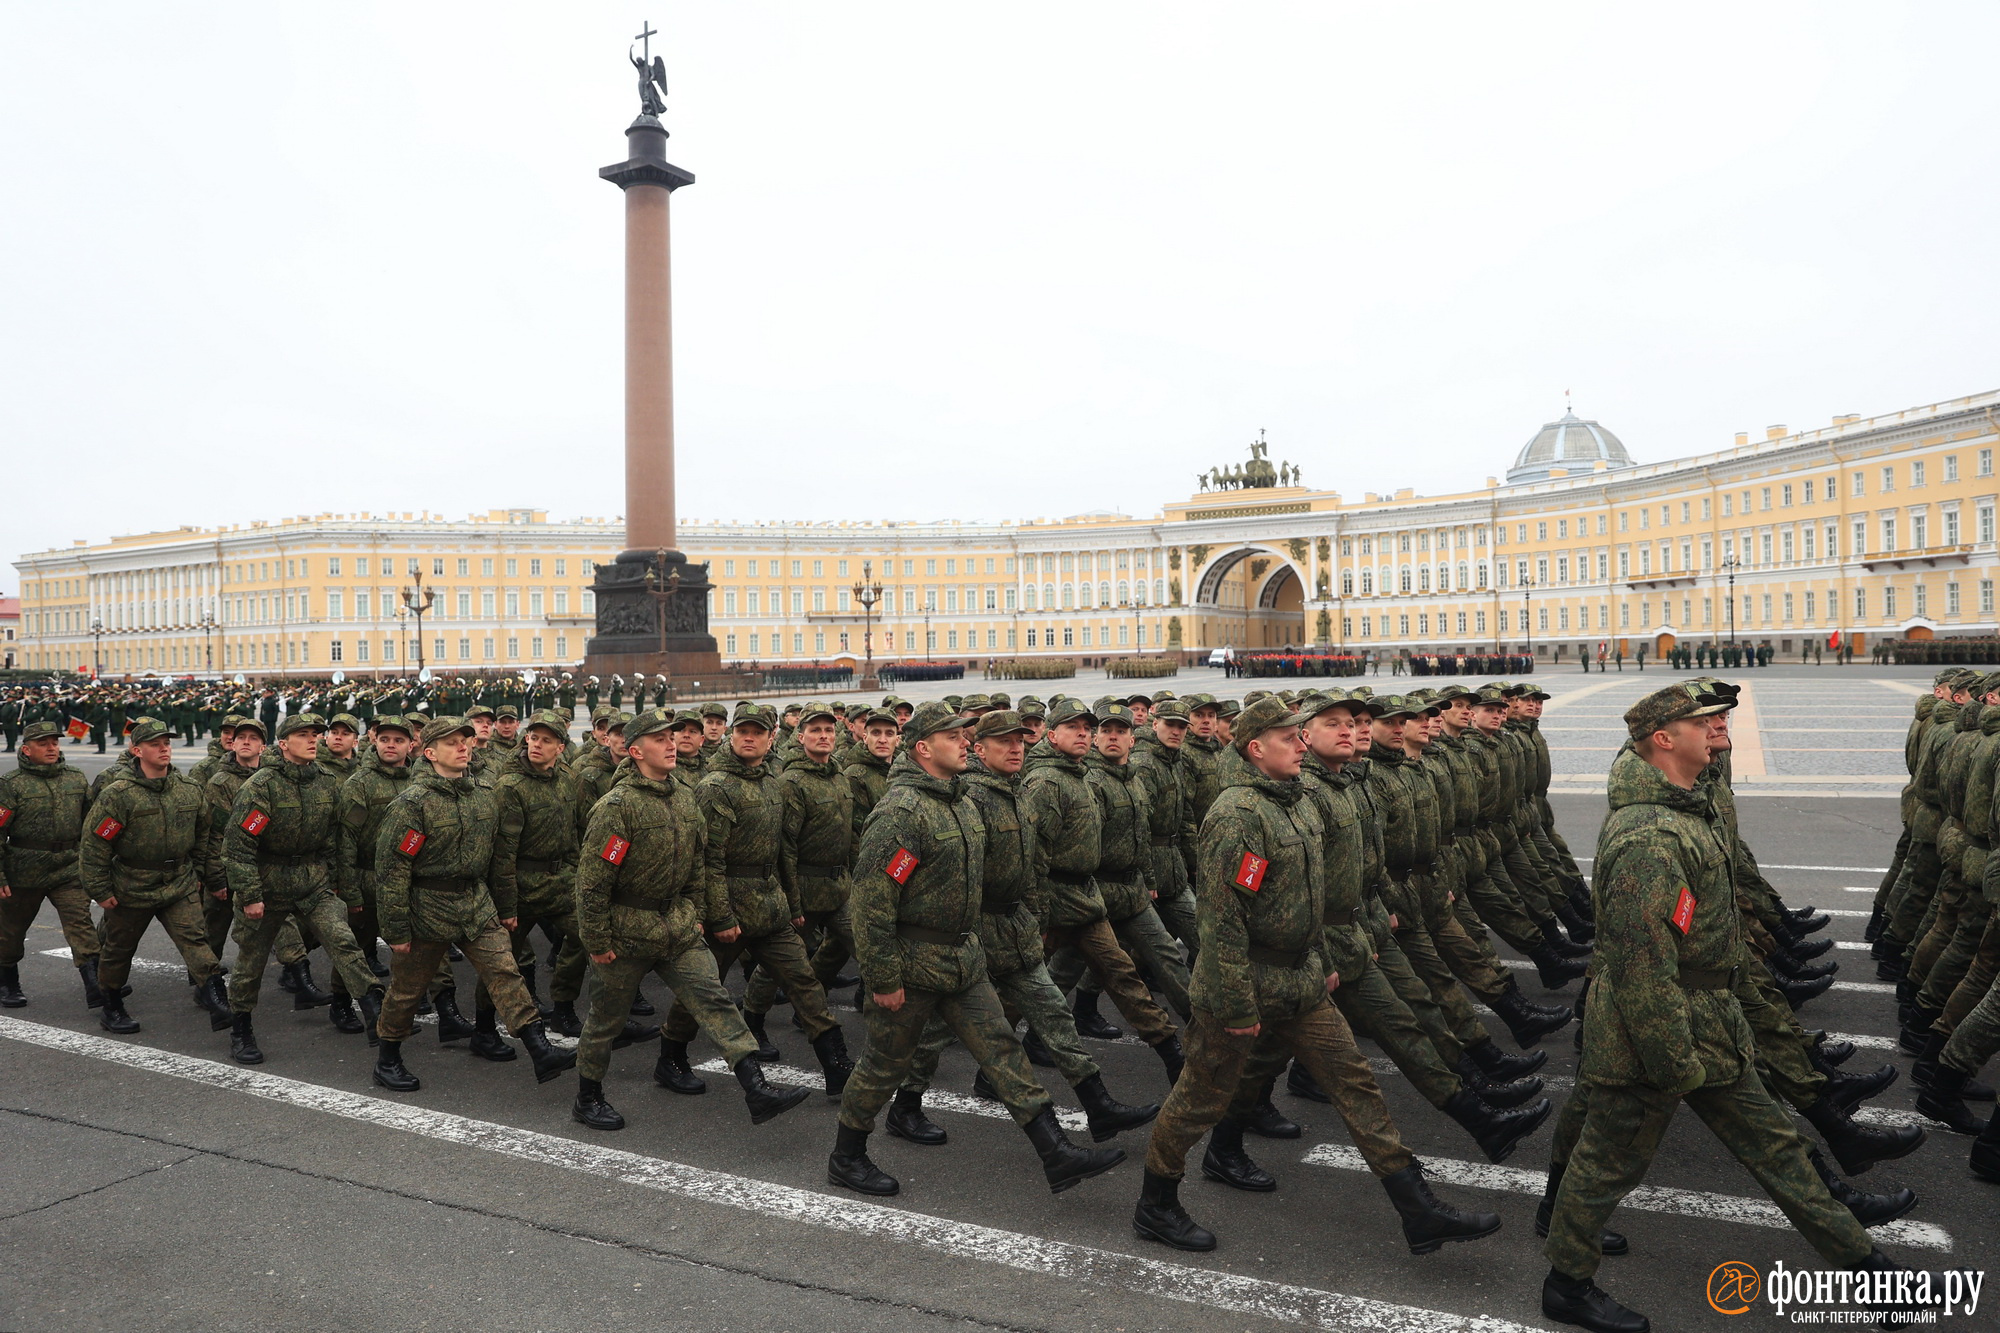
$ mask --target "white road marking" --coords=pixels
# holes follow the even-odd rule
[[[1928,1130],[1945,1130],[1946,1126],[1916,1111],[1863,1105],[1850,1111],[1850,1119],[1863,1123],[1894,1128],[1914,1126]]]
[[[1786,1230],[1793,1226],[1776,1205],[1763,1200],[1642,1184],[1627,1195],[1620,1207]],[[1547,1171],[1498,1166],[1487,1163],[1425,1157],[1421,1160],[1426,1178],[1455,1185],[1530,1195],[1539,1198],[1546,1193]],[[1935,1225],[1901,1219],[1872,1229],[1875,1236],[1892,1243],[1947,1252],[1953,1249],[1952,1235]],[[1301,1160],[1310,1164],[1360,1172],[1370,1169],[1357,1150],[1350,1147],[1330,1144],[1312,1148]]]
[[[1012,1116],[1003,1103],[946,1091],[933,1087],[924,1092],[923,1101],[926,1111],[939,1110],[1011,1121]],[[823,1092],[825,1085],[823,1075],[817,1072],[776,1063],[762,1065],[765,1079],[770,1083],[809,1087]],[[1058,1106],[1055,1110],[1059,1122],[1067,1131],[1088,1132],[1088,1118],[1083,1112]],[[717,1058],[692,1067],[699,1073],[730,1074],[730,1066]]]
[[[1829,1032],[1826,1037],[1829,1041],[1844,1040],[1861,1049],[1892,1050],[1898,1049],[1898,1039],[1891,1037],[1881,1037],[1859,1034]]]
[[[137,972],[163,974],[174,974],[186,979],[188,969],[181,963],[169,963],[135,956],[130,962],[130,971]],[[68,946],[40,951],[46,956],[55,957],[68,961],[73,961],[73,952]]]
[[[1879,892],[1879,886],[1845,886],[1842,891],[1853,893],[1866,893],[1873,894]]]
[[[1325,1330],[1374,1330],[1378,1333],[1535,1333],[1529,1326],[1480,1315],[1464,1315],[1263,1280],[927,1215],[852,1198],[783,1186],[575,1140],[340,1090],[149,1047],[113,1041],[0,1016],[0,1036],[441,1141],[830,1230],[916,1245],[940,1254]]]
[[[1872,943],[1864,941],[1834,941],[1834,947],[1839,950],[1864,951],[1872,949]]]
[[[1846,982],[1834,981],[1829,989],[1876,994],[1893,994],[1897,988],[1892,983]],[[1537,965],[1531,961],[1519,959],[1503,958],[1499,960],[1504,966],[1517,970],[1528,971],[1537,970]]]
[[[1769,863],[1760,863],[1760,868],[1766,870],[1818,871],[1885,874],[1889,868],[1882,867],[1829,866],[1821,865],[1789,865]],[[1577,857],[1576,860],[1587,863],[1595,859],[1590,857]]]

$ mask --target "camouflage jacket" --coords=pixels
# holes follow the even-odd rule
[[[228,877],[223,861],[223,839],[236,798],[242,787],[258,769],[244,767],[231,752],[227,754],[200,789],[211,808],[207,843],[202,850],[205,880],[219,890],[228,884]],[[270,763],[280,762],[273,751],[267,751],[265,757]]]
[[[1467,835],[1478,821],[1484,798],[1479,789],[1480,769],[1472,751],[1471,728],[1460,736],[1440,735],[1431,745],[1427,757],[1434,757],[1450,776],[1452,787],[1451,824],[1446,832],[1453,838]]]
[[[1608,790],[1611,812],[1599,833],[1592,892],[1598,928],[1591,1001],[1586,1014],[1581,1075],[1596,1084],[1639,1084],[1677,1095],[1703,1086],[1735,1083],[1755,1052],[1750,1029],[1728,984],[1741,957],[1742,940],[1733,881],[1733,838],[1708,788],[1680,789],[1655,768],[1632,755],[1634,762],[1616,765]]]
[[[1192,816],[1193,797],[1189,788],[1190,771],[1183,761],[1185,747],[1168,747],[1158,740],[1156,734],[1136,744],[1131,762],[1145,791],[1151,848],[1150,879],[1154,890],[1160,898],[1177,898],[1189,888],[1195,851],[1196,822]]]
[[[857,844],[872,810],[887,790],[891,761],[879,759],[864,749],[850,762],[842,766],[841,772],[848,780],[853,792],[854,834]]]
[[[0,885],[33,892],[70,888],[77,884],[79,848],[88,806],[88,781],[78,769],[69,765],[59,756],[54,764],[33,764],[20,757],[15,771],[0,778]]]
[[[703,922],[719,930],[730,913],[726,893],[705,871],[706,826],[692,791],[677,782],[648,780],[635,769],[621,778],[592,811],[575,876],[576,918],[583,947],[588,954],[611,952],[635,958],[672,958],[701,943]]]
[[[705,861],[711,898],[719,885],[727,895],[730,919],[713,925],[720,930],[738,925],[752,939],[778,932],[803,914],[803,906],[784,886],[778,873],[784,799],[776,778],[761,765],[747,765],[728,747],[715,754],[694,793],[707,826]]]
[[[303,903],[318,893],[342,889],[334,869],[337,852],[338,814],[338,784],[312,762],[297,764],[281,759],[261,766],[240,787],[221,836],[221,859],[234,902],[241,906],[269,900],[286,905]],[[341,896],[351,910],[363,905],[359,892],[349,888]]]
[[[88,801],[94,804],[109,784],[121,778],[140,776],[140,771],[135,757],[128,749],[111,765],[97,774],[89,783]],[[198,788],[205,786],[205,778],[196,784]]]
[[[577,759],[570,769],[574,820],[579,840],[587,828],[593,806],[615,784],[617,767],[624,761],[613,757],[608,747],[599,746],[589,750]]]
[[[376,849],[380,823],[387,809],[411,778],[414,771],[406,764],[394,767],[386,766],[372,749],[353,774],[341,784],[337,803],[339,830],[336,859],[343,898],[351,904],[357,895],[373,896],[376,886]]]
[[[801,752],[776,779],[783,802],[779,866],[780,878],[788,897],[808,912],[835,912],[848,901],[855,835],[853,786],[831,761],[815,764]]]
[[[492,790],[498,815],[487,882],[496,910],[501,917],[514,917],[527,904],[539,913],[554,912],[568,905],[573,892],[579,842],[574,816],[574,796],[568,775],[559,760],[543,771],[529,762],[525,745],[512,752]]]
[[[418,939],[451,941],[476,932],[498,917],[483,879],[491,861],[496,812],[492,792],[467,776],[451,780],[428,768],[412,777],[381,817],[376,843],[377,907],[381,937],[392,945]]]
[[[978,933],[985,951],[989,974],[996,979],[1037,967],[1045,960],[1039,925],[1028,905],[1029,895],[1039,883],[1039,859],[1042,854],[1032,812],[1019,801],[1019,775],[1005,779],[989,771],[975,760],[962,779],[965,791],[978,812],[985,834]]]
[[[1343,782],[1342,773],[1329,768],[1318,756],[1308,753],[1300,779],[1318,817],[1323,839],[1321,861],[1324,871],[1322,959],[1330,972],[1357,973],[1375,947],[1365,921],[1364,872],[1366,861],[1365,820],[1373,814],[1363,805],[1359,787]]]
[[[336,786],[357,770],[360,760],[358,752],[344,758],[336,757],[322,740],[318,748],[314,762],[323,773],[335,780]]]
[[[1102,814],[1089,786],[1084,763],[1059,752],[1044,738],[1029,749],[1021,789],[1021,800],[1032,812],[1042,848],[1040,886],[1029,904],[1046,928],[1064,928],[1090,924],[1107,916],[1105,905],[1093,878],[1101,857]]]
[[[977,928],[982,901],[986,836],[977,805],[968,797],[963,779],[935,779],[904,752],[892,764],[889,786],[870,819],[857,851],[852,907],[856,951],[867,991],[885,995],[904,988],[957,995],[986,977],[985,955]]]
[[[1325,969],[1319,956],[1325,925],[1324,831],[1303,780],[1276,781],[1245,767],[1217,797],[1204,820],[1199,839],[1201,854],[1196,880],[1197,922],[1200,941],[1190,993],[1191,1004],[1215,1016],[1225,1028],[1242,1029],[1307,1013],[1325,1000]]]
[[[175,769],[154,780],[137,773],[109,782],[84,819],[85,836],[79,855],[79,874],[84,890],[96,903],[114,897],[122,907],[160,908],[194,894],[206,880],[205,855],[213,809],[199,790]]]
[[[1215,739],[1197,736],[1190,730],[1185,736],[1182,749],[1182,761],[1187,792],[1190,803],[1189,820],[1198,828],[1223,786],[1222,763],[1225,755],[1233,755],[1233,751]]]
[[[1097,803],[1100,820],[1100,857],[1094,876],[1108,918],[1117,923],[1146,910],[1151,901],[1148,871],[1151,860],[1150,814],[1145,803],[1145,787],[1131,763],[1113,764],[1094,751],[1085,761],[1086,783]]]
[[[211,739],[207,744],[205,757],[192,766],[187,775],[198,786],[204,786],[227,753],[223,748],[220,739]]]
[[[1506,773],[1497,739],[1473,727],[1469,727],[1462,735],[1466,757],[1474,772],[1480,799],[1472,820],[1475,826],[1485,827],[1502,818],[1510,807],[1506,783]]]

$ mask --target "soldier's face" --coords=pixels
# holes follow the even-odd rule
[[[1214,707],[1204,706],[1191,711],[1190,726],[1195,735],[1202,738],[1211,738],[1214,734],[1218,715]]]
[[[1712,715],[1704,720],[1708,723],[1707,732],[1711,754],[1718,754],[1730,751],[1733,745],[1728,726],[1728,713]]]
[[[172,757],[171,737],[161,736],[130,747],[143,772],[150,776],[162,776],[170,766]]]
[[[799,734],[802,747],[806,754],[816,762],[822,762],[832,754],[838,735],[837,725],[831,718],[818,718],[804,725]]]
[[[683,724],[672,729],[677,754],[685,756],[694,754],[700,750],[705,736],[699,726]]]
[[[375,732],[373,742],[375,751],[381,762],[391,767],[399,766],[405,762],[414,746],[414,738],[394,729],[387,729]]]
[[[871,755],[881,759],[887,759],[893,756],[899,739],[899,730],[893,725],[886,722],[875,722],[867,725],[865,729],[865,742]]]
[[[760,761],[768,754],[772,745],[772,732],[761,726],[749,723],[744,723],[733,727],[730,738],[732,750],[738,757],[747,761]]]
[[[493,728],[493,720],[489,716],[483,714],[467,719],[473,728],[476,741],[483,742],[491,735]]]
[[[1375,743],[1393,750],[1401,750],[1403,743],[1406,718],[1400,716],[1375,719],[1372,725],[1372,738]]]
[[[266,746],[263,736],[254,730],[243,728],[238,731],[234,743],[234,751],[239,762],[247,765],[253,764],[259,760]]]
[[[59,738],[47,737],[24,743],[20,746],[20,753],[26,762],[42,765],[54,764],[60,757],[61,751]]]
[[[1348,709],[1330,708],[1313,716],[1305,725],[1303,733],[1310,751],[1324,763],[1340,764],[1352,759],[1355,751],[1355,730],[1353,714]]]
[[[1096,735],[1096,746],[1105,758],[1114,762],[1121,762],[1129,756],[1133,743],[1133,729],[1121,721],[1109,721],[1099,726]]]
[[[1146,724],[1150,716],[1150,701],[1142,700],[1134,700],[1128,704],[1133,714],[1135,726]]]
[[[1156,737],[1164,747],[1171,749],[1181,748],[1184,742],[1188,724],[1185,720],[1176,718],[1162,718],[1156,720],[1154,724]]]
[[[283,758],[293,763],[309,763],[316,755],[320,732],[309,728],[304,728],[290,732],[280,740],[280,747]]]
[[[623,759],[628,751],[621,728],[606,732],[605,745],[608,751],[616,758]]]
[[[1491,735],[1501,730],[1506,719],[1506,707],[1499,703],[1489,703],[1476,706],[1472,711],[1473,725],[1486,734]]]
[[[458,732],[425,746],[424,755],[438,773],[448,778],[455,778],[463,775],[469,765],[473,746],[473,737],[467,732]]]
[[[1305,747],[1298,727],[1280,727],[1268,730],[1246,744],[1245,754],[1252,764],[1267,776],[1280,779],[1296,777],[1300,773]]]
[[[355,731],[345,726],[335,726],[327,732],[325,738],[329,749],[334,755],[344,758],[352,755],[357,748],[359,737]]]
[[[654,731],[640,737],[629,747],[631,754],[642,775],[654,780],[666,777],[678,764],[678,749],[672,734],[667,731]]]
[[[1089,751],[1091,739],[1091,724],[1088,718],[1071,718],[1049,730],[1049,739],[1052,746],[1059,752],[1073,758],[1081,758]]]
[[[565,748],[565,741],[547,727],[534,726],[526,732],[525,743],[529,762],[538,769],[545,770],[555,763]]]
[[[1031,746],[1039,742],[1046,732],[1046,725],[1043,719],[1037,717],[1023,718],[1023,725],[1027,728],[1026,739],[1027,744]]]
[[[521,723],[518,718],[502,718],[497,721],[494,728],[502,739],[511,740],[516,736],[520,729]]]
[[[1015,775],[1023,767],[1027,746],[1025,732],[991,737],[975,742],[974,749],[989,771],[1003,777]]]
[[[704,736],[707,741],[719,741],[724,736],[726,728],[724,719],[717,717],[703,717]]]
[[[1545,701],[1538,698],[1523,698],[1522,703],[1522,712],[1524,716],[1531,718],[1538,718],[1542,716]]]
[[[953,776],[964,771],[966,764],[968,731],[960,726],[948,730],[936,732],[913,746],[914,756],[925,769],[937,776]]]

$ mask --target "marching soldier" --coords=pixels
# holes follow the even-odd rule
[[[65,762],[60,747],[60,729],[53,722],[32,722],[22,731],[16,771],[0,779],[0,1007],[17,1008],[29,1003],[20,989],[19,972],[26,933],[45,900],[54,907],[83,986],[87,1008],[97,1008],[103,1003],[98,981],[98,935],[91,918],[88,898],[78,880],[78,851],[88,804],[88,783],[79,771]]]

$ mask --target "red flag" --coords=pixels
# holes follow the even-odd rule
[[[1829,647],[1837,650],[1840,646],[1841,640],[1841,634],[1839,630],[1835,630],[1831,636],[1829,642]]]
[[[85,739],[89,733],[89,726],[81,718],[72,718],[67,727],[67,734],[74,739]]]

